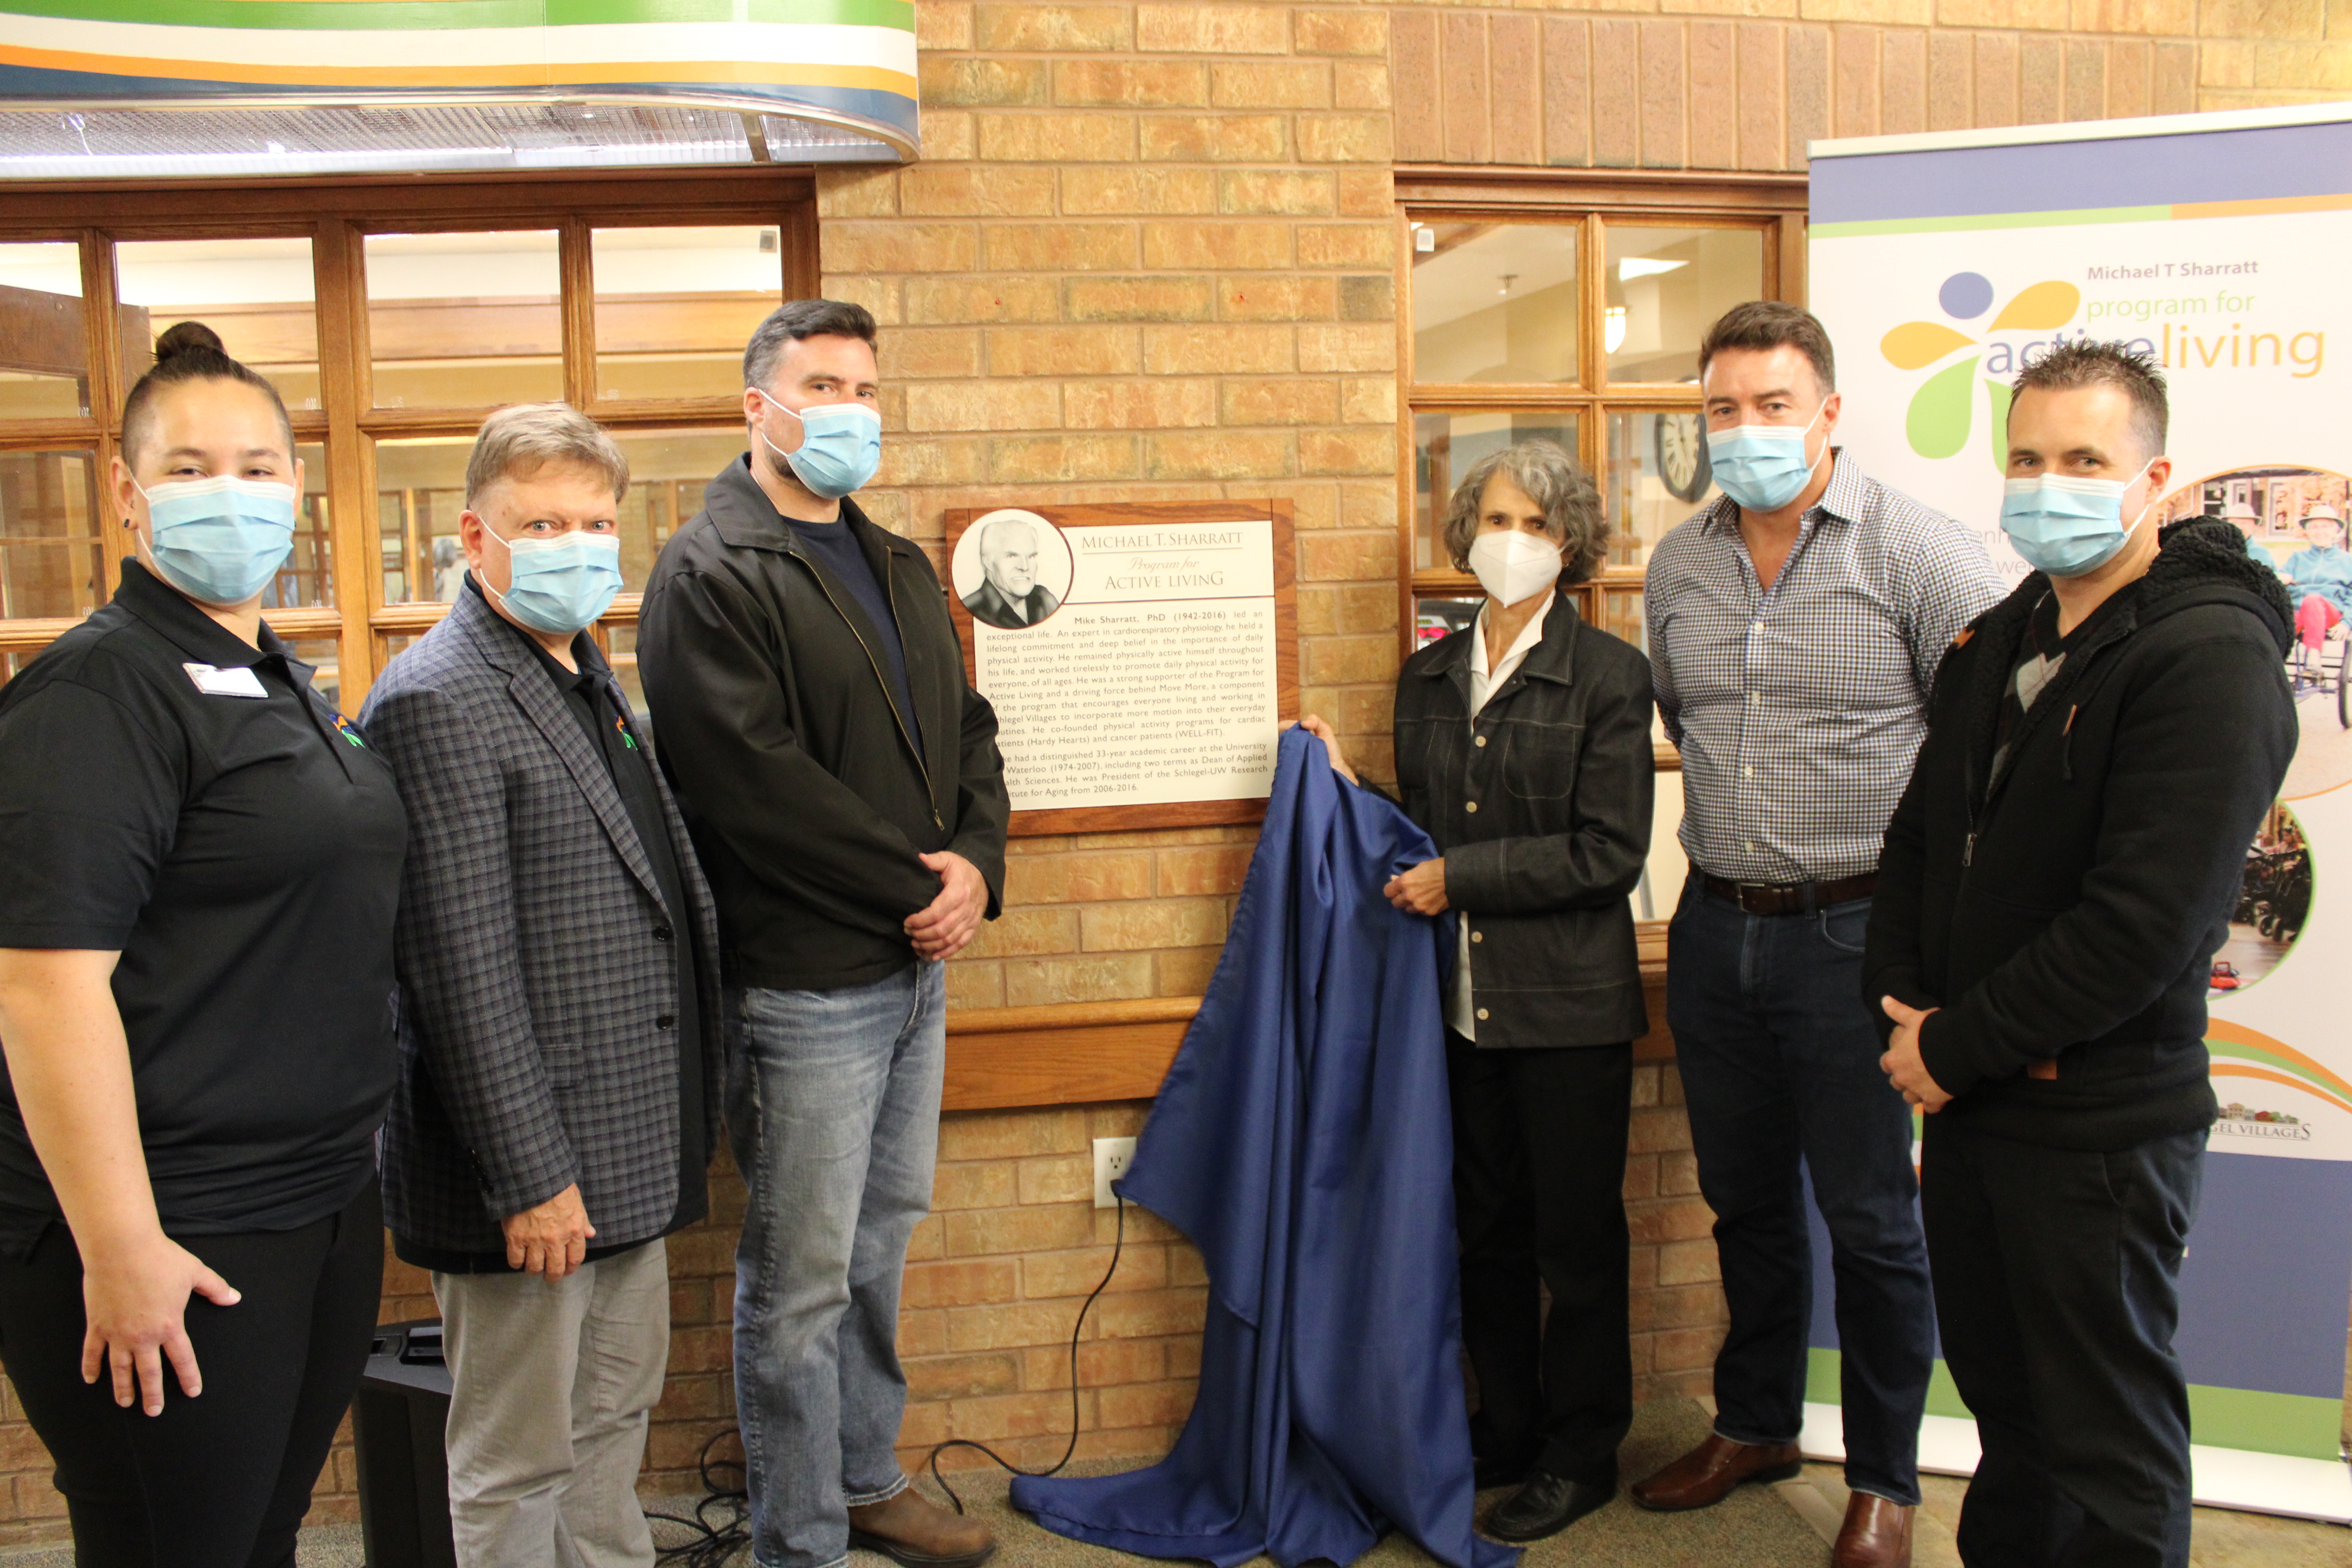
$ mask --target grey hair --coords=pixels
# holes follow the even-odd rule
[[[482,492],[504,479],[528,478],[551,464],[584,468],[610,485],[616,502],[625,494],[629,481],[629,462],[618,444],[604,428],[564,402],[515,405],[497,410],[483,424],[468,460],[466,476],[466,505],[470,510]]]
[[[764,391],[772,384],[777,362],[790,342],[823,334],[856,338],[878,350],[877,325],[868,309],[856,303],[819,299],[790,301],[771,313],[753,331],[744,353],[742,368],[745,386]]]
[[[1569,453],[1551,440],[1523,441],[1478,459],[1454,488],[1443,525],[1443,542],[1456,569],[1468,570],[1468,552],[1478,533],[1479,505],[1488,481],[1498,475],[1507,478],[1544,510],[1547,534],[1562,546],[1561,584],[1574,584],[1591,579],[1604,562],[1611,531],[1595,483]]]

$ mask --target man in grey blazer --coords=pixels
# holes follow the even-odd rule
[[[627,485],[627,462],[608,434],[566,405],[507,407],[485,423],[469,462],[460,537],[469,571],[449,616],[388,666],[362,712],[373,746],[392,764],[415,828],[397,929],[403,1069],[384,1142],[385,1212],[401,1258],[432,1270],[455,1386],[446,1438],[452,1522],[465,1568],[651,1568],[655,1550],[634,1489],[666,1365],[669,1313],[664,1236],[703,1216],[720,1099],[719,946],[712,900],[648,740],[587,631],[620,587],[615,511]]]

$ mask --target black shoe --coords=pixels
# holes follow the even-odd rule
[[[1614,1496],[1616,1488],[1589,1481],[1574,1481],[1537,1470],[1517,1492],[1498,1504],[1489,1514],[1484,1527],[1485,1534],[1506,1542],[1529,1542],[1557,1534],[1580,1518],[1606,1505]]]

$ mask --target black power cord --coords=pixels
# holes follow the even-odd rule
[[[697,1468],[706,1491],[690,1518],[662,1512],[647,1512],[648,1521],[661,1521],[695,1532],[687,1542],[657,1551],[657,1561],[679,1568],[721,1568],[735,1553],[751,1543],[747,1468],[742,1460],[714,1458],[712,1451],[722,1440],[740,1434],[729,1430],[713,1434],[699,1452]],[[1072,1420],[1069,1444],[1060,1460],[1043,1470],[1024,1470],[979,1441],[953,1438],[933,1447],[926,1462],[931,1479],[949,1499],[959,1516],[966,1511],[961,1499],[938,1468],[940,1453],[961,1447],[976,1450],[1012,1474],[1043,1479],[1060,1473],[1073,1459],[1079,1436],[1081,1406],[1078,1360],[1083,1326],[1088,1313],[1114,1278],[1123,1252],[1125,1199],[1114,1193],[1117,1215],[1113,1254],[1104,1276],[1082,1304],[1070,1341]],[[720,1472],[732,1472],[737,1479],[733,1485],[723,1482]],[[732,1511],[713,1519],[721,1509]]]
[[[1125,1200],[1114,1191],[1117,1216],[1113,1255],[1104,1276],[1085,1300],[1074,1326],[1070,1342],[1072,1419],[1070,1439],[1064,1455],[1052,1467],[1040,1470],[1024,1470],[979,1441],[953,1438],[933,1447],[927,1464],[932,1481],[946,1494],[958,1515],[965,1513],[962,1500],[938,1468],[940,1455],[950,1448],[964,1447],[976,1450],[1013,1475],[1040,1479],[1055,1476],[1072,1461],[1078,1442],[1081,1407],[1078,1366],[1080,1339],[1087,1316],[1114,1277],[1123,1250]]]
[[[740,1551],[751,1545],[747,1468],[742,1460],[713,1458],[712,1450],[725,1438],[740,1436],[735,1429],[713,1433],[698,1453],[698,1468],[706,1494],[695,1508],[692,1518],[648,1510],[647,1521],[663,1521],[694,1532],[685,1543],[657,1550],[656,1561],[681,1568],[721,1568]],[[734,1471],[737,1484],[724,1484],[719,1472]],[[714,1520],[714,1512],[723,1509],[732,1513]]]

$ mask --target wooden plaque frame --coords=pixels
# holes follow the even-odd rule
[[[1128,502],[1024,506],[1058,527],[1216,523],[1265,518],[1271,521],[1276,614],[1277,718],[1286,721],[1298,718],[1299,701],[1296,568],[1292,503],[1282,500],[1238,498],[1230,500]],[[1262,821],[1266,805],[1263,798],[1013,811],[1008,832],[1015,837],[1243,824]],[[971,617],[953,588],[951,566],[960,539],[971,523],[998,507],[948,509],[941,574],[947,583],[949,605],[962,647],[968,679],[977,679]]]

